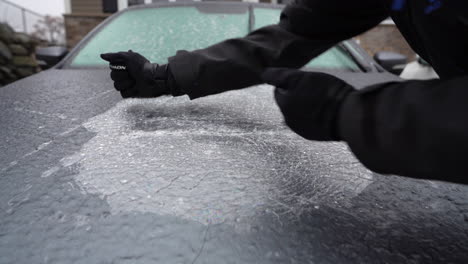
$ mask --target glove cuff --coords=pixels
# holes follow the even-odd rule
[[[335,101],[333,117],[334,117],[331,123],[330,131],[332,140],[336,141],[340,141],[344,139],[341,137],[340,124],[341,111],[344,103],[347,98],[354,89],[348,85],[346,85],[346,86],[339,89],[339,92],[334,96],[336,96],[334,101]]]
[[[152,71],[152,78],[157,91],[163,92],[163,94],[170,94],[174,96],[179,96],[185,94],[177,85],[169,67],[169,64],[160,65],[154,62],[152,65],[153,70]]]
[[[170,68],[169,64],[167,64],[167,86],[170,92],[173,96],[180,96],[188,94],[184,91],[178,86],[174,76]]]
[[[167,86],[167,64],[163,65],[160,65],[156,63],[152,63],[151,66],[152,70],[151,71],[151,79],[155,88],[155,96],[157,96],[165,94],[169,94],[169,90]]]

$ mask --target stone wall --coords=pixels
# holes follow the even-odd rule
[[[35,49],[39,42],[26,34],[14,32],[12,28],[6,24],[0,23],[0,86],[2,86],[17,80],[28,76],[37,73],[39,70],[38,64],[35,58]]]
[[[88,33],[95,27],[109,16],[109,14],[64,14],[67,47],[72,48]]]
[[[391,23],[383,23],[376,27],[361,35],[356,38],[361,46],[372,56],[377,52],[382,51],[391,51],[399,53],[404,55],[408,57],[408,61],[414,60],[416,54],[411,48],[399,31],[395,25]]]

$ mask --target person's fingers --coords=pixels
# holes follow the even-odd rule
[[[266,83],[276,86],[280,80],[279,78],[278,80],[278,74],[283,74],[284,72],[288,72],[288,69],[282,68],[266,68],[261,75],[261,79]]]
[[[277,104],[282,112],[283,112],[287,109],[288,101],[289,97],[287,91],[281,88],[275,88],[274,93],[274,97]]]
[[[111,71],[110,76],[113,81],[122,81],[132,79],[127,71]]]
[[[261,78],[264,82],[272,85],[278,87],[288,90],[294,88],[294,87],[304,73],[300,71],[286,68],[268,68],[261,74]]]
[[[128,52],[119,52],[115,53],[108,53],[100,54],[100,56],[102,59],[107,61],[111,63],[117,64],[122,63],[127,61],[128,57]]]
[[[135,82],[134,81],[130,79],[126,79],[126,80],[115,82],[114,81],[114,86],[116,90],[121,91],[127,90],[132,88],[135,84]]]
[[[128,89],[120,91],[121,95],[123,98],[127,98],[136,97],[137,93],[138,92],[134,89]]]

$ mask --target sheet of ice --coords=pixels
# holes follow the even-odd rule
[[[235,91],[192,101],[185,98],[130,99],[122,101],[106,112],[93,118],[83,125],[89,130],[96,133],[95,137],[85,144],[79,152],[62,160],[62,167],[78,164],[80,169],[75,181],[87,192],[101,195],[110,205],[113,213],[127,211],[154,212],[160,214],[174,215],[204,223],[238,222],[247,217],[254,217],[257,213],[271,212],[276,215],[288,212],[299,214],[304,210],[318,208],[319,204],[341,202],[353,197],[364,189],[372,180],[371,173],[358,164],[343,144],[331,143],[313,143],[302,139],[291,132],[282,124],[282,118],[272,98],[271,86],[265,86],[245,91]]]

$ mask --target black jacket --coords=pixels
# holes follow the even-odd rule
[[[369,168],[379,173],[389,173],[421,178],[429,178],[468,183],[468,123],[464,116],[468,111],[468,2],[464,0],[438,0],[439,7],[428,11],[429,0],[408,0],[401,10],[392,10],[392,0],[296,0],[283,10],[279,24],[262,28],[243,38],[231,39],[201,50],[191,52],[181,51],[169,59],[171,71],[180,89],[192,99],[229,90],[238,89],[261,83],[260,75],[266,67],[285,67],[298,68],[339,42],[360,34],[375,26],[390,15],[410,45],[418,54],[432,65],[441,78],[437,80],[379,84],[352,93],[342,106],[339,122],[341,134],[359,160]]]

